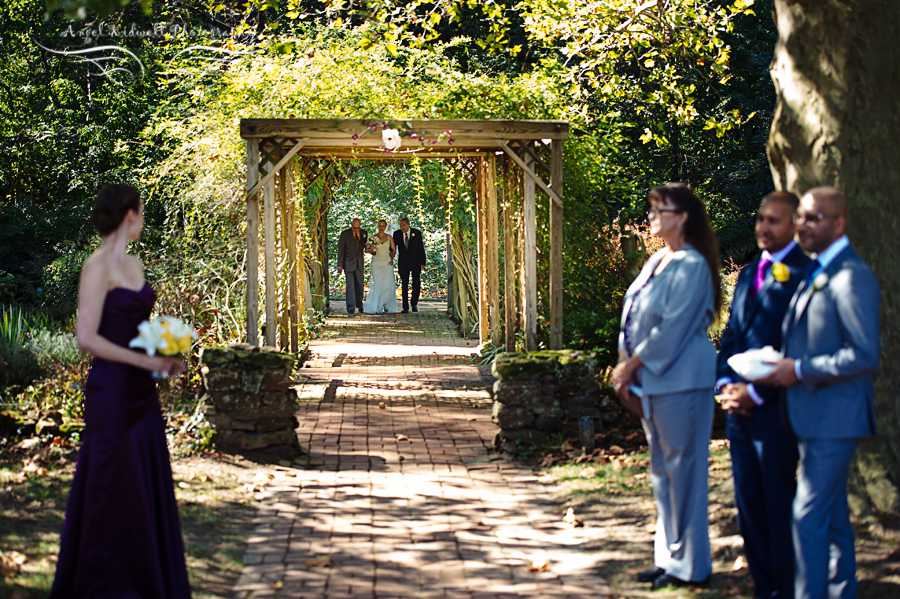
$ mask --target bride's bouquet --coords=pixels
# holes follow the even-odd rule
[[[178,318],[167,316],[161,316],[151,321],[144,321],[138,325],[139,335],[129,342],[129,348],[143,348],[149,356],[154,356],[157,352],[168,357],[186,353],[190,350],[192,341],[198,339],[198,334],[188,325]],[[159,378],[165,378],[165,373],[153,373]]]
[[[381,242],[374,236],[369,238],[364,250],[367,253],[374,255],[377,253],[377,246],[381,245]]]

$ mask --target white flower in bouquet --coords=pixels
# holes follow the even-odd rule
[[[402,140],[398,130],[394,129],[386,129],[382,131],[383,144],[386,150],[392,151],[401,147]]]
[[[149,356],[154,356],[157,352],[163,355],[172,356],[188,352],[191,346],[192,341],[198,338],[198,334],[188,325],[178,318],[167,316],[162,316],[150,321],[145,321],[138,325],[139,336],[130,341],[129,348],[143,348]]]

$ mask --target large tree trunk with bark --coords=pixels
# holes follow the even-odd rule
[[[874,269],[882,288],[881,320],[882,346],[880,371],[876,379],[877,437],[862,444],[851,483],[854,511],[900,511],[900,367],[900,237],[898,198],[900,191],[900,3],[896,0],[775,0],[775,14],[780,37],[771,71],[779,97],[767,148],[776,187],[800,194],[814,185],[828,184],[843,189],[849,200],[848,234],[853,245]]]

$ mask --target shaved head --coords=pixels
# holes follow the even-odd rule
[[[761,203],[774,202],[786,204],[789,208],[792,215],[797,209],[799,205],[799,199],[795,194],[784,191],[773,191],[763,198]]]
[[[826,206],[833,213],[846,218],[847,210],[847,198],[841,191],[836,188],[829,186],[819,186],[809,189],[803,196],[810,196],[824,207]]]

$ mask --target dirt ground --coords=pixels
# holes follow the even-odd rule
[[[616,598],[680,598],[753,597],[753,585],[743,557],[742,541],[737,524],[727,439],[713,439],[710,448],[709,495],[710,537],[713,555],[713,573],[708,587],[649,591],[648,585],[635,582],[635,574],[652,566],[652,545],[656,522],[656,511],[646,467],[648,456],[643,433],[635,428],[597,436],[597,449],[589,457],[565,441],[557,451],[530,459],[541,469],[541,481],[551,486],[562,515],[571,507],[576,517],[584,522],[582,536],[585,549],[599,552],[606,557],[601,573],[607,580]],[[853,519],[857,537],[858,595],[860,599],[892,599],[900,597],[900,519],[865,520]]]
[[[186,550],[190,581],[195,597],[230,597],[232,588],[240,574],[247,538],[254,528],[255,504],[264,495],[267,482],[276,469],[291,471],[289,467],[256,464],[238,457],[210,453],[174,460],[172,465]],[[34,466],[34,461],[6,457],[0,464],[0,555],[9,561],[0,561],[0,599],[39,599],[48,595],[55,570],[59,539],[74,463],[64,458]]]

